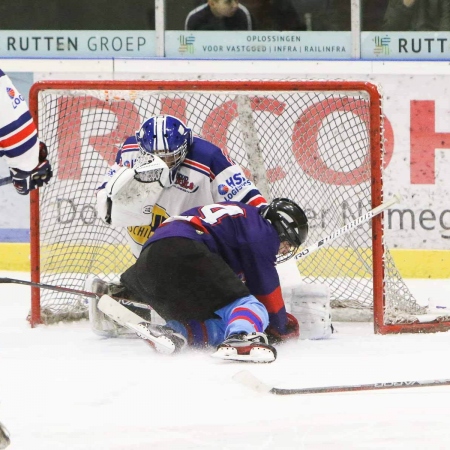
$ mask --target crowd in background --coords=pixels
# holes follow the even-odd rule
[[[209,0],[198,2],[199,6],[188,14],[185,24],[185,29],[192,30],[209,30],[213,29],[232,30],[243,30],[308,31],[349,31],[351,27],[351,0]],[[361,31],[450,31],[450,0],[361,0]],[[241,21],[232,20],[237,16],[241,16]],[[196,20],[196,16],[206,19],[202,21]]]
[[[266,31],[349,31],[351,27],[351,0],[182,0],[166,0],[166,29],[171,30],[243,30]],[[42,13],[42,5],[34,0],[1,0],[0,5],[0,30],[155,30],[155,9],[154,0],[128,0],[124,2],[112,2],[108,0],[50,0],[46,2],[45,14]],[[361,0],[361,31],[450,31],[450,0]]]
[[[171,30],[244,30],[267,31],[349,31],[351,27],[351,0],[182,0],[166,0],[166,29]],[[42,4],[33,0],[0,0],[0,30],[155,30],[155,0],[128,0],[124,2],[112,2],[108,0],[46,0],[44,15],[42,11]],[[361,31],[450,31],[450,0],[361,0]]]

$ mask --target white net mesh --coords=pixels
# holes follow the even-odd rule
[[[96,274],[112,279],[133,263],[133,257],[127,247],[124,231],[112,229],[95,216],[95,188],[99,186],[121,143],[136,131],[144,119],[157,114],[171,114],[185,121],[194,132],[222,148],[251,175],[260,189],[268,198],[285,197],[293,199],[305,209],[309,218],[310,230],[307,245],[316,241],[372,208],[371,182],[381,185],[381,179],[374,179],[371,164],[371,130],[373,118],[370,107],[373,101],[365,90],[342,90],[337,83],[323,82],[323,89],[307,90],[307,84],[297,83],[294,89],[252,91],[251,87],[244,91],[192,90],[147,90],[143,81],[141,90],[125,90],[121,85],[117,90],[69,89],[43,89],[38,94],[40,138],[48,144],[55,177],[40,193],[40,270],[42,282],[81,289],[88,274]],[[366,223],[350,234],[337,239],[331,244],[301,261],[298,269],[306,282],[325,281],[330,287],[333,307],[353,307],[371,309],[373,305],[373,261],[371,223]],[[414,321],[413,315],[423,312],[405,285],[389,252],[384,250],[384,280],[386,304],[385,322]],[[78,296],[42,291],[41,296],[41,310],[45,322],[86,316],[86,304]],[[377,164],[382,165],[381,152]]]

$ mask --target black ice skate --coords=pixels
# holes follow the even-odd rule
[[[157,352],[165,354],[171,354],[179,352],[187,345],[187,341],[181,334],[177,333],[169,327],[162,325],[154,325],[147,322],[142,322],[138,324],[127,323],[127,327],[133,329],[139,337],[147,341],[148,344],[154,348]]]
[[[217,351],[211,356],[219,359],[249,362],[260,363],[268,363],[272,362],[276,359],[277,353],[275,348],[268,344],[267,336],[263,333],[255,332],[250,334],[242,333],[231,335],[221,344],[217,347]]]

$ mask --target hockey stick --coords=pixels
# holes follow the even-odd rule
[[[393,205],[401,201],[400,195],[395,195],[391,199],[383,203],[377,207],[360,216],[354,220],[348,223],[344,226],[336,230],[329,235],[312,244],[295,255],[293,259],[298,260],[312,253],[320,248],[325,244],[333,241],[339,237],[349,233],[362,224],[368,221]]]
[[[424,387],[437,386],[445,386],[450,385],[450,379],[424,380],[384,382],[368,384],[318,387],[291,389],[277,388],[263,382],[248,371],[244,370],[234,375],[233,379],[243,385],[261,393],[269,393],[277,395],[309,394],[360,391],[382,390],[404,388]]]
[[[17,279],[7,278],[0,278],[0,283],[5,283],[20,284],[38,288],[52,290],[58,292],[68,293],[82,296],[90,298],[100,299],[101,295],[96,294],[91,292],[58,286],[40,283]],[[138,302],[133,301],[125,299],[121,299],[116,297],[111,297],[120,303],[124,305],[131,305],[139,308],[144,309],[152,310],[151,306],[144,303]]]
[[[0,186],[6,185],[12,183],[12,181],[11,177],[6,177],[4,178],[0,178]]]

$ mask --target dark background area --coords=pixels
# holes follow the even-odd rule
[[[0,30],[7,30],[154,30],[155,14],[154,0],[47,0],[41,3],[34,0],[0,0]],[[350,31],[350,0],[241,0],[242,4],[247,7],[257,23],[255,30],[272,30],[271,9],[275,2],[291,5],[293,9],[299,16],[301,21],[305,22],[305,14],[309,14],[313,30]],[[186,17],[191,10],[204,3],[204,0],[166,0],[166,25],[168,30],[183,30]],[[361,0],[363,9],[363,30],[376,31],[380,28],[388,0]]]
[[[0,29],[5,30],[139,30],[154,29],[154,0],[47,0],[40,2],[33,0],[0,0]]]

